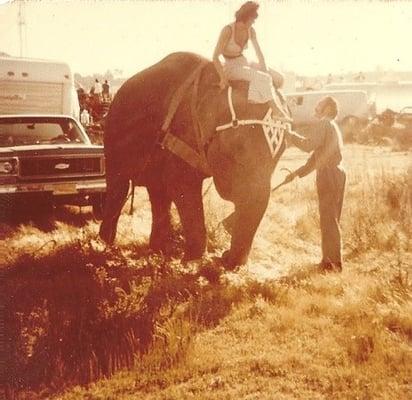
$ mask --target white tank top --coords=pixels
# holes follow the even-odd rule
[[[223,53],[223,55],[229,57],[229,58],[233,57],[237,57],[241,55],[244,49],[247,48],[247,44],[250,37],[250,32],[248,32],[248,39],[243,47],[240,46],[235,40],[235,23],[233,23],[229,25],[231,28],[231,35],[228,42],[225,47]]]

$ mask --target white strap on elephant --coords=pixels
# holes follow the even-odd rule
[[[273,159],[276,156],[282,144],[285,132],[291,129],[291,126],[289,122],[285,122],[283,119],[279,118],[274,119],[272,116],[272,111],[270,107],[262,120],[256,119],[238,120],[234,109],[232,97],[232,87],[228,86],[228,101],[230,112],[232,117],[232,121],[226,124],[221,125],[216,128],[217,132],[232,128],[235,129],[240,126],[253,125],[261,125],[270,151]]]

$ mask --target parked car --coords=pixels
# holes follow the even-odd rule
[[[396,117],[396,123],[401,125],[405,128],[412,130],[412,107],[408,106],[403,108]]]
[[[343,90],[358,90],[365,91],[371,100],[376,100],[376,96],[377,90],[379,84],[375,82],[338,82],[334,83],[329,83],[324,86],[324,90],[330,91]]]
[[[376,113],[381,113],[388,109],[392,110],[399,113],[406,105],[411,104],[412,98],[412,81],[386,81],[384,82],[343,82],[327,84],[324,88],[326,90],[340,90],[344,89],[357,90],[362,90],[366,91],[370,99],[374,101],[376,106]]]
[[[397,131],[394,140],[396,144],[396,148],[400,150],[404,150],[412,148],[412,107],[408,106],[403,108],[398,114],[396,114],[395,120],[394,127]]]
[[[0,219],[9,218],[16,210],[18,206],[32,207],[39,200],[39,204],[49,204],[53,203],[83,205],[92,205],[96,216],[101,215],[106,185],[105,180],[105,168],[103,146],[97,145],[92,145],[82,126],[73,117],[61,115],[0,115]]]
[[[360,133],[358,138],[360,143],[383,145],[391,146],[393,150],[407,150],[412,148],[412,107],[404,107],[399,113],[389,109],[377,115]]]
[[[316,105],[324,96],[332,96],[338,101],[338,110],[337,121],[341,127],[346,140],[352,140],[355,133],[368,123],[375,115],[375,107],[374,102],[369,99],[367,93],[361,90],[333,90],[329,91],[324,90],[320,91],[313,91],[289,93],[285,95],[289,109],[290,109],[295,126],[306,128],[316,122],[314,111]]]

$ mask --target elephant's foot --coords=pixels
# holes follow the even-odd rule
[[[187,261],[200,259],[205,255],[207,241],[206,237],[206,233],[201,235],[194,235],[188,240],[186,239],[184,251],[184,260]]]
[[[238,268],[240,266],[246,264],[248,260],[248,256],[246,255],[241,256],[239,255],[234,255],[229,249],[222,254],[222,262],[226,270],[234,270]]]
[[[186,262],[191,261],[197,260],[202,258],[205,252],[205,248],[202,246],[192,246],[190,247],[186,247],[185,251],[184,252],[184,257],[182,261]]]
[[[115,231],[111,226],[108,226],[103,222],[101,225],[99,232],[99,235],[103,242],[110,246],[113,245],[115,237],[116,232]]]
[[[204,255],[206,251],[206,246],[207,244],[206,233],[198,235],[193,235],[188,241],[186,236],[184,251],[184,257],[183,261],[191,261],[201,259]]]
[[[170,231],[166,232],[168,233],[158,234],[153,234],[151,235],[149,245],[152,250],[156,252],[161,252],[166,255],[174,254],[174,250],[175,246],[173,233]]]

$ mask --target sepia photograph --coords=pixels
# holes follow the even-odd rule
[[[412,395],[412,0],[0,0],[0,400],[409,400]]]

